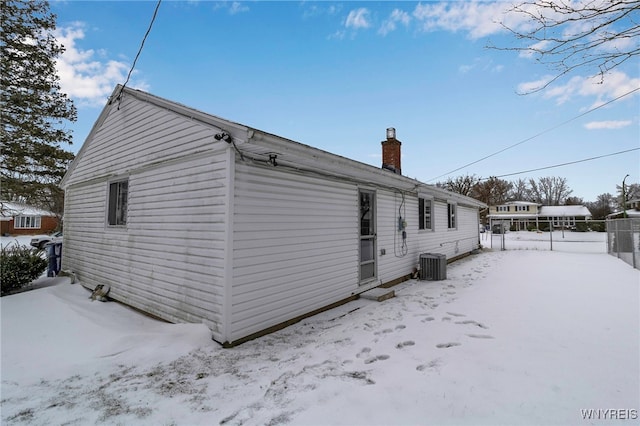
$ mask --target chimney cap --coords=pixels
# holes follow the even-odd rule
[[[396,129],[392,127],[390,127],[386,129],[386,135],[387,139],[395,139],[396,137]]]

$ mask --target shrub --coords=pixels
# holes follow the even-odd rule
[[[47,260],[42,257],[41,251],[25,246],[15,244],[8,247],[4,247],[0,248],[0,273],[1,295],[5,295],[13,291],[23,288],[41,275],[47,269]]]
[[[585,232],[589,231],[589,224],[585,222],[578,222],[577,224],[576,222],[575,230],[578,232]]]

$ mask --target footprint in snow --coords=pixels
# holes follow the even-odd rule
[[[441,364],[441,360],[438,358],[433,360],[426,364],[422,364],[417,366],[416,369],[418,371],[424,371],[430,369],[436,369],[436,371]]]
[[[380,360],[386,360],[390,358],[390,357],[391,356],[387,355],[382,354],[384,355],[379,355],[369,358],[364,361],[365,364],[368,364],[373,363]]]
[[[458,313],[452,312],[445,312],[449,315],[456,317],[464,317],[467,315]]]
[[[410,340],[409,341],[405,341],[397,344],[396,347],[397,349],[401,349],[407,346],[411,346],[415,345],[415,342]]]
[[[445,343],[437,344],[436,347],[439,348],[448,348],[461,345],[461,343],[455,342],[448,342],[450,343]]]
[[[481,339],[494,339],[494,337],[490,335],[478,334],[467,334],[468,337],[476,338]]]
[[[459,321],[455,323],[458,324],[464,324],[462,325],[470,324],[484,329],[488,329],[488,327],[483,324],[476,321],[470,320],[465,320],[463,321]]]
[[[360,352],[355,356],[358,358],[359,358],[363,356],[368,354],[371,350],[371,348],[367,347],[363,347]]]

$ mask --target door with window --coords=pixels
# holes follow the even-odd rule
[[[375,280],[376,276],[376,218],[375,191],[359,190],[360,230],[360,255],[359,272],[361,284]]]

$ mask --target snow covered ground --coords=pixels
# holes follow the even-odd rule
[[[302,321],[283,330],[226,350],[210,340],[207,328],[197,324],[168,324],[154,320],[116,303],[91,302],[87,291],[63,278],[44,278],[54,285],[0,299],[2,324],[1,403],[2,424],[50,425],[54,424],[231,425],[296,425],[523,424],[637,424],[640,406],[640,272],[612,256],[594,251],[586,244],[574,249],[582,252],[541,249],[487,250],[449,265],[447,281],[409,281],[394,288],[397,296],[382,303],[360,299]],[[506,235],[515,242],[519,233]]]

